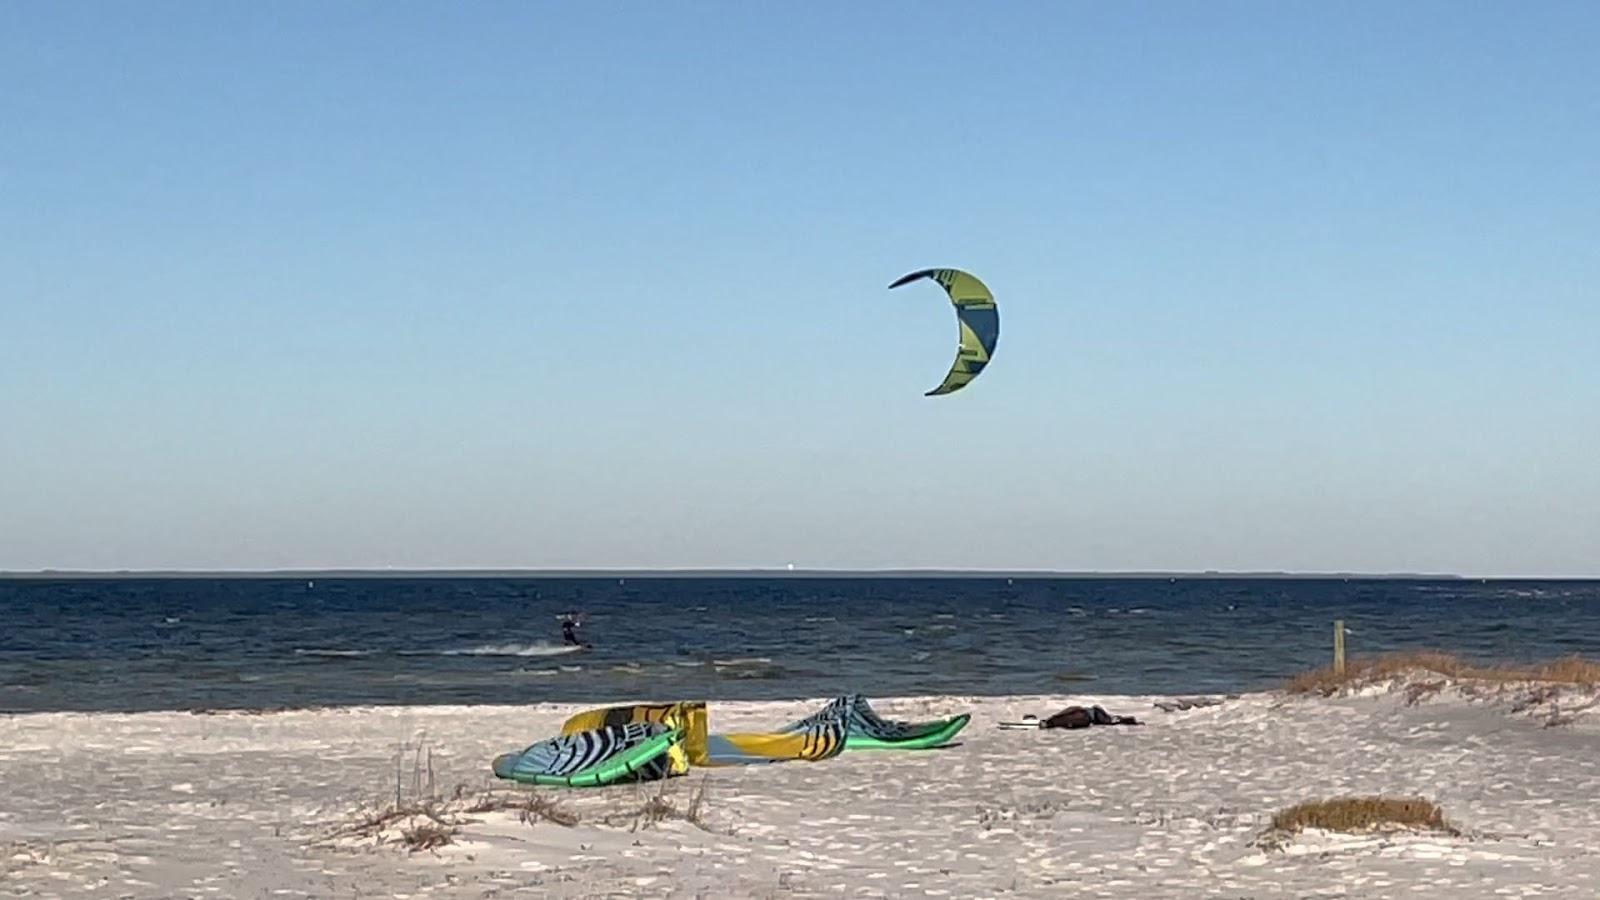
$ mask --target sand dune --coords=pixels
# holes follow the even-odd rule
[[[919,753],[851,753],[826,762],[698,771],[663,785],[541,792],[578,817],[578,824],[526,823],[507,810],[472,814],[449,845],[419,854],[366,838],[323,839],[396,796],[397,754],[403,796],[426,793],[430,759],[435,791],[506,789],[487,773],[491,757],[554,734],[574,706],[364,708],[260,714],[31,714],[0,718],[0,897],[595,897],[599,896],[1098,897],[1596,897],[1600,892],[1600,722],[1586,710],[1552,727],[1549,703],[1519,710],[1512,701],[1444,691],[1412,704],[1402,689],[1379,688],[1358,696],[1324,699],[1255,694],[1185,709],[1174,698],[1097,696],[873,699],[886,716],[920,718],[966,710],[975,716],[957,747]],[[1297,802],[1353,793],[1418,794],[1434,799],[1464,834],[1299,835],[1274,852],[1256,844],[1274,811]],[[1000,730],[995,723],[1073,703],[1098,703],[1147,725],[1044,732]],[[821,700],[785,703],[713,702],[714,729],[761,730],[813,711]],[[706,791],[701,821],[640,822],[638,812],[648,795],[661,792],[681,809],[696,788]]]

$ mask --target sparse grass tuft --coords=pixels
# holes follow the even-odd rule
[[[361,814],[355,821],[335,829],[321,838],[315,843],[329,843],[349,839],[370,839],[377,843],[384,843],[385,833],[398,826],[400,833],[399,843],[414,851],[421,849],[429,850],[450,842],[460,823],[460,819],[440,807],[437,801],[410,801]]]
[[[558,801],[543,793],[519,791],[491,791],[478,795],[462,811],[469,814],[499,811],[517,811],[520,820],[531,825],[543,820],[565,827],[574,827],[580,823],[580,814],[562,806]]]
[[[1457,836],[1462,833],[1446,820],[1441,809],[1431,801],[1418,797],[1357,796],[1302,803],[1282,810],[1273,816],[1271,825],[1259,842],[1268,849],[1277,849],[1292,835],[1308,829],[1347,833],[1398,830],[1425,831]]]
[[[412,852],[427,850],[452,843],[456,828],[452,826],[445,826],[432,821],[424,821],[411,828],[402,830],[402,843]]]
[[[1307,828],[1344,832],[1366,831],[1385,826],[1394,826],[1457,833],[1444,819],[1442,810],[1434,803],[1423,798],[1397,798],[1381,796],[1366,796],[1309,802],[1290,807],[1275,814],[1272,821],[1272,828],[1284,831],[1297,831]]]
[[[606,825],[617,825],[623,822],[630,822],[628,829],[631,833],[642,828],[649,828],[663,821],[674,820],[684,821],[702,830],[712,833],[719,833],[703,819],[707,795],[704,777],[701,783],[690,790],[686,805],[682,809],[671,799],[666,796],[667,781],[663,781],[659,790],[649,795],[640,807],[606,816],[603,820]]]
[[[636,828],[639,822],[647,827],[668,819],[676,817],[677,811],[673,804],[660,795],[651,795],[637,813]]]
[[[357,815],[355,821],[339,826],[313,843],[328,844],[346,840],[369,840],[377,844],[398,844],[413,852],[432,849],[452,843],[461,827],[471,823],[473,815],[491,812],[514,812],[522,822],[532,825],[544,820],[564,827],[576,827],[581,817],[549,796],[537,792],[497,790],[469,796],[459,787],[451,797],[407,800]]]
[[[1340,691],[1383,680],[1420,672],[1430,673],[1454,680],[1501,683],[1538,683],[1586,686],[1600,685],[1600,663],[1573,656],[1538,664],[1481,666],[1469,663],[1452,654],[1430,651],[1418,651],[1347,660],[1345,673],[1336,673],[1331,666],[1298,675],[1289,681],[1285,688],[1291,693],[1330,696]],[[1408,691],[1408,700],[1415,702],[1443,688],[1443,683],[1433,682]]]

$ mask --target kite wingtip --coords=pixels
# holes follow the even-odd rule
[[[933,270],[926,269],[910,273],[901,277],[889,285],[887,289],[893,289],[919,279],[927,275]]]

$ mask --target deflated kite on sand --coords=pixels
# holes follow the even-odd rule
[[[497,756],[492,767],[497,777],[526,783],[580,787],[649,780],[684,774],[692,767],[714,767],[800,760],[820,762],[847,750],[926,749],[946,744],[971,720],[968,714],[924,722],[899,722],[882,719],[859,694],[837,698],[816,713],[771,732],[710,733],[705,701],[626,705],[586,710],[565,721],[561,736],[532,745],[520,753]]]

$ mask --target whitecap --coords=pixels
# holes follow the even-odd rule
[[[583,647],[576,645],[562,645],[537,642],[528,644],[505,643],[501,644],[487,644],[466,648],[457,648],[438,650],[417,650],[399,651],[400,655],[482,656],[504,656],[533,657],[556,656],[581,651]]]
[[[293,652],[298,656],[329,658],[358,658],[372,655],[373,650],[340,649],[305,648],[295,648]]]

